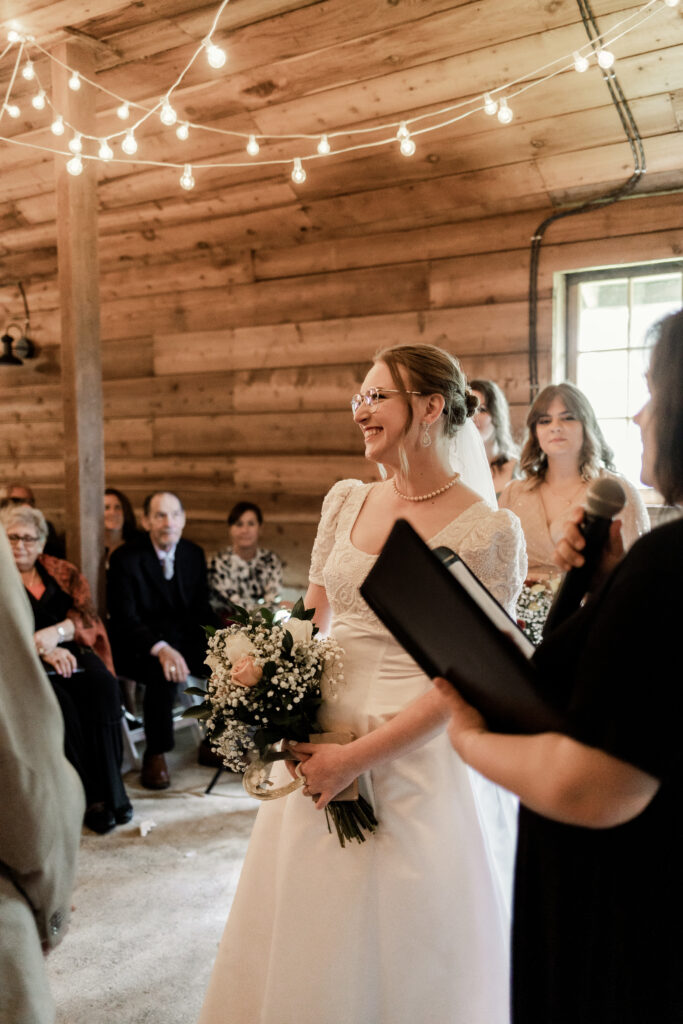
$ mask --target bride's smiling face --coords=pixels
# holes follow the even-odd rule
[[[360,388],[360,395],[365,396],[370,389],[376,389],[379,394],[379,401],[371,407],[363,401],[354,413],[354,420],[362,431],[365,442],[365,457],[376,462],[385,462],[389,465],[393,465],[396,459],[401,439],[408,443],[409,435],[417,428],[415,415],[407,438],[404,432],[408,417],[405,401],[400,394],[396,394],[396,387],[387,364],[376,362],[366,376]],[[407,390],[411,390],[411,385],[401,369],[402,379]]]

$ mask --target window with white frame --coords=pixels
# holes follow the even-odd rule
[[[633,417],[646,401],[647,389],[645,378],[648,361],[646,338],[649,327],[663,316],[683,307],[683,261],[668,261],[660,263],[565,274],[566,346],[566,374],[589,398],[607,441],[614,451],[616,468],[635,484],[640,480],[641,441]]]

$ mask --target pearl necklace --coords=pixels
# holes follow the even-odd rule
[[[395,478],[392,478],[392,484],[395,492],[398,497],[404,500],[415,502],[425,501],[435,497],[443,493],[452,487],[458,481],[460,474],[456,473],[454,477],[446,484],[440,488],[433,491],[425,495],[411,496],[404,494],[398,490]]]

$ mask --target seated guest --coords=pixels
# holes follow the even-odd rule
[[[519,517],[525,535],[529,565],[528,574],[517,605],[517,618],[532,642],[540,642],[545,621],[561,574],[553,559],[555,547],[575,506],[583,504],[589,483],[593,478],[608,476],[619,479],[628,500],[618,517],[622,522],[622,537],[626,550],[650,527],[647,513],[636,487],[614,472],[613,457],[599,426],[593,409],[585,395],[570,382],[543,388],[532,405],[527,418],[527,438],[519,460],[526,478],[511,481],[498,498],[500,507],[509,509]]]
[[[211,604],[224,623],[230,622],[233,604],[252,610],[260,604],[272,610],[277,604],[282,583],[282,565],[277,555],[271,551],[259,547],[259,535],[263,520],[262,512],[258,505],[247,501],[240,501],[233,507],[227,517],[231,546],[222,550],[210,560],[208,574]]]
[[[86,797],[85,825],[101,834],[132,819],[132,810],[121,776],[122,746],[119,683],[114,674],[110,648],[105,630],[95,611],[87,582],[75,565],[42,553],[47,533],[45,519],[40,511],[24,504],[5,508],[0,516],[33,611],[35,629],[34,642],[61,707],[65,725],[65,753],[80,775]]]
[[[107,580],[107,602],[110,619],[110,633],[120,671],[145,686],[143,709],[146,743],[141,779],[142,785],[154,790],[167,788],[171,783],[164,754],[174,748],[173,711],[178,684],[185,684],[189,674],[205,676],[206,639],[203,626],[217,624],[209,603],[205,560],[202,548],[182,537],[186,519],[181,500],[173,492],[156,492],[145,498],[142,524],[147,534],[141,539],[125,544],[112,553]]]
[[[133,508],[129,499],[123,492],[114,488],[106,488],[104,494],[105,563],[107,569],[111,554],[124,543],[138,538],[142,533],[138,528]]]
[[[473,420],[483,440],[493,479],[495,491],[497,497],[514,476],[517,466],[519,451],[512,438],[509,408],[505,395],[495,382],[485,379],[470,380],[470,388],[479,400],[479,407],[474,415]]]
[[[10,482],[6,488],[6,496],[0,504],[0,509],[13,504],[23,504],[36,507],[35,495],[31,487],[24,483]],[[53,524],[46,520],[48,534],[44,548],[44,553],[59,558],[65,558],[65,546],[64,537],[58,534]]]

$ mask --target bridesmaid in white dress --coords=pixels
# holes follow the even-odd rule
[[[333,633],[343,647],[345,680],[336,699],[324,701],[321,718],[324,729],[351,729],[357,738],[345,746],[299,744],[306,789],[261,806],[199,1024],[477,1024],[508,1024],[509,894],[504,893],[472,777],[444,735],[444,706],[426,678],[365,605],[358,591],[397,518],[405,517],[432,546],[446,545],[457,551],[508,610],[512,610],[527,569],[520,523],[510,511],[493,509],[453,473],[451,451],[477,430],[467,421],[477,405],[454,358],[432,346],[398,346],[380,353],[352,402],[355,421],[363,433],[366,457],[387,468],[391,478],[374,484],[343,480],[327,494],[313,554],[306,605],[315,608],[317,624]],[[360,774],[372,796],[380,827],[364,844],[342,847],[326,827],[323,806]],[[479,440],[484,479],[490,476]],[[510,857],[516,837],[508,835]]]

